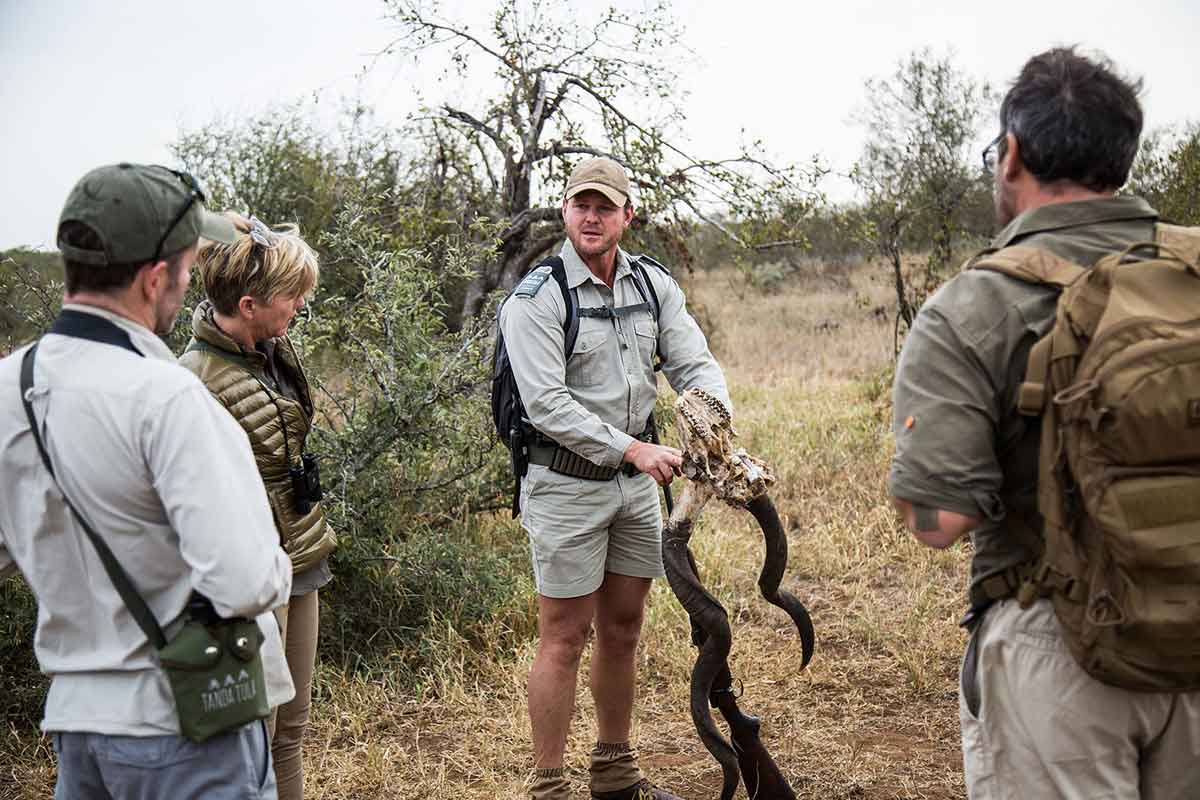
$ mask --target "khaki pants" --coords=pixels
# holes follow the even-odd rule
[[[1200,691],[1182,694],[1133,692],[1105,685],[1088,676],[1069,653],[1049,600],[1040,600],[1024,611],[1013,599],[994,604],[974,632],[965,660],[959,695],[965,778],[971,800],[1017,800],[1063,798],[1070,800],[1188,800],[1200,797]],[[971,658],[976,666],[972,680]]]
[[[254,721],[238,729],[217,735],[198,745],[178,735],[130,736],[77,732],[51,732],[58,767],[55,800],[257,800],[277,800],[276,784],[267,747],[267,734],[261,721]]]
[[[285,655],[295,688],[295,698],[274,710],[268,725],[271,736],[271,750],[278,789],[279,800],[299,800],[303,797],[304,781],[301,748],[309,717],[311,701],[311,690],[317,645],[319,617],[318,590],[306,594],[292,597],[289,603],[275,611],[284,644]]]

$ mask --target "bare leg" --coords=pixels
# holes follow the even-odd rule
[[[635,683],[635,657],[644,615],[644,607],[651,583],[649,579],[606,573],[604,581],[595,596],[596,638],[591,667],[591,688],[596,708],[599,742],[616,743],[629,742]]]
[[[576,598],[562,599],[539,596],[539,643],[528,681],[528,706],[531,723],[536,767],[541,769],[561,767],[574,704],[578,666],[596,607],[596,594]]]

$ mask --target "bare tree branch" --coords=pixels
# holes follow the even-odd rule
[[[580,145],[565,145],[558,142],[553,142],[547,147],[533,150],[527,158],[531,163],[543,160],[547,158],[575,154],[583,154],[610,158],[619,162],[624,163],[622,159],[615,154],[601,149]]]
[[[526,210],[517,215],[499,235],[500,241],[506,241],[525,231],[532,225],[538,222],[552,222],[560,220],[561,209],[553,207],[541,207]]]
[[[497,130],[464,111],[452,107],[447,104],[442,107],[449,117],[465,124],[489,137],[496,145],[499,150],[507,156],[511,156],[511,149]]]
[[[537,257],[563,239],[563,228],[561,224],[551,226],[546,232],[529,240],[524,249],[511,264],[502,277],[507,282],[514,282],[526,273]]]
[[[419,14],[413,9],[406,14],[401,11],[400,19],[414,27],[436,33],[442,33],[447,34],[448,38],[457,38],[469,42],[485,53],[493,57],[506,67],[512,70],[516,66],[500,53],[489,47],[476,37],[459,28],[447,24],[435,22]],[[380,53],[386,53],[393,47],[404,42],[408,37],[403,36],[394,40],[382,49]]]

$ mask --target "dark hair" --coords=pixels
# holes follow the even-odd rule
[[[1021,162],[1041,184],[1068,181],[1095,191],[1112,191],[1124,185],[1135,157],[1143,124],[1143,114],[1138,97],[1142,87],[1142,80],[1129,80],[1117,75],[1111,62],[1101,56],[1097,62],[1077,54],[1072,46],[1048,50],[1029,60],[1004,98],[1000,110],[1001,130],[1012,133],[1019,143]]]
[[[74,261],[63,256],[65,292],[72,294],[82,291],[110,292],[130,286],[140,270],[152,262],[146,261],[128,263],[97,265]],[[92,227],[79,221],[69,220],[61,224],[58,231],[58,241],[74,247],[86,250],[104,251],[103,241]],[[162,257],[167,261],[172,275],[176,270],[183,250]]]

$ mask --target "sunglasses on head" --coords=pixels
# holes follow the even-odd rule
[[[188,173],[174,170],[168,170],[189,188],[189,195],[183,206],[175,216],[158,242],[151,260],[152,264],[158,262],[162,255],[162,249],[166,241],[174,229],[183,219],[198,199],[203,204],[207,199],[203,190],[198,180]]]

